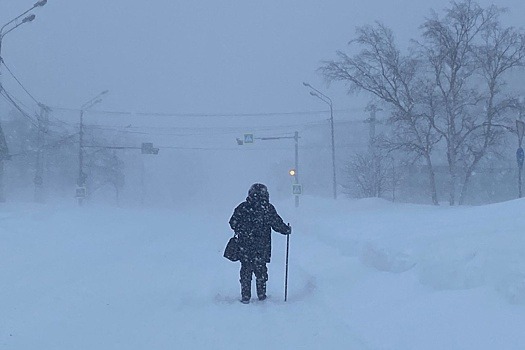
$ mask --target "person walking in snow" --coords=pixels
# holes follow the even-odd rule
[[[269,201],[269,195],[267,187],[257,182],[250,187],[246,200],[236,207],[232,216],[229,221],[230,226],[234,231],[237,236],[241,266],[240,273],[241,295],[241,302],[248,304],[251,298],[251,286],[252,274],[255,274],[257,294],[259,300],[266,300],[266,283],[268,279],[267,267],[266,264],[270,263],[271,253],[271,229],[285,235],[291,234],[291,228],[289,224],[285,224],[281,217],[277,213],[275,208]]]

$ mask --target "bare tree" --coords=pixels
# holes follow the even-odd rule
[[[502,125],[508,124],[507,112],[515,109],[518,104],[515,98],[506,94],[504,88],[506,84],[505,78],[506,73],[517,67],[523,67],[525,63],[525,35],[512,27],[503,28],[498,20],[486,27],[481,33],[482,41],[479,45],[472,46],[476,65],[479,69],[479,73],[485,85],[483,95],[482,129],[479,123],[472,128],[476,131],[471,133],[470,137],[466,139],[463,155],[465,171],[459,204],[464,204],[470,179],[477,166],[483,157],[502,142],[504,129],[501,129]]]
[[[473,83],[478,68],[473,51],[474,44],[484,30],[494,24],[499,10],[494,7],[483,9],[477,4],[470,0],[459,3],[453,2],[451,8],[446,10],[446,15],[442,19],[435,13],[422,24],[424,42],[420,44],[422,54],[428,62],[434,86],[434,97],[438,108],[432,121],[434,129],[442,136],[446,143],[447,157],[449,173],[449,205],[454,205],[456,201],[458,170],[458,164],[460,160],[461,150],[465,147],[468,137],[483,123],[473,110],[483,99]]]
[[[423,157],[427,165],[432,202],[437,206],[438,202],[432,159],[433,146],[439,142],[439,135],[436,134],[428,117],[432,113],[428,112],[429,105],[426,99],[427,91],[425,82],[418,77],[421,61],[409,55],[403,56],[395,44],[392,30],[377,22],[374,26],[366,26],[357,28],[357,39],[351,41],[349,45],[356,45],[362,50],[357,54],[351,57],[341,51],[337,52],[338,60],[328,61],[319,69],[329,82],[340,81],[346,83],[350,92],[357,92],[364,91],[378,98],[392,110],[390,121],[394,129],[392,137],[385,139],[382,146],[392,150],[402,150],[413,154],[415,158]]]
[[[441,19],[434,11],[422,24],[422,42],[415,42],[416,49],[403,56],[395,45],[392,32],[382,24],[357,28],[357,38],[351,41],[360,51],[352,57],[339,51],[337,60],[325,62],[320,70],[329,82],[337,81],[346,82],[350,92],[365,91],[375,98],[379,98],[390,111],[389,121],[392,133],[381,141],[381,147],[390,151],[403,151],[412,155],[413,159],[423,158],[427,166],[433,204],[438,204],[433,158],[439,143],[443,141],[448,166],[449,200],[450,205],[457,204],[457,193],[460,188],[459,205],[464,203],[472,175],[481,160],[496,149],[502,142],[508,129],[508,112],[517,106],[516,99],[505,90],[506,77],[513,69],[525,66],[525,37],[522,30],[502,26],[499,16],[505,11],[494,6],[483,8],[471,0],[459,2],[452,2]]]
[[[392,189],[392,184],[395,182],[393,169],[388,162],[390,160],[383,150],[379,149],[362,154],[356,154],[346,167],[349,185],[345,186],[358,197],[367,198],[375,197],[379,198],[383,196],[386,191]]]

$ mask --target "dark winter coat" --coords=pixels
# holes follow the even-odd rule
[[[281,217],[277,214],[276,210],[272,204],[265,200],[258,200],[249,196],[246,201],[237,206],[229,222],[230,226],[238,236],[238,241],[241,257],[241,262],[246,261],[251,261],[258,259],[265,263],[269,263],[271,256],[271,230],[284,234],[290,234],[290,227],[284,223]]]

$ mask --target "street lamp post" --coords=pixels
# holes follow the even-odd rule
[[[331,99],[320,91],[309,84],[305,82],[303,82],[304,87],[305,86],[315,91],[310,91],[310,94],[315,97],[328,104],[330,108],[330,116],[331,136],[332,158],[333,193],[334,199],[337,199],[337,191],[336,168],[335,145],[334,125],[333,112],[333,104]]]
[[[41,0],[36,2],[32,7],[24,12],[5,24],[0,28],[0,92],[3,88],[2,83],[2,75],[1,70],[3,62],[2,51],[2,43],[5,36],[23,24],[28,23],[34,20],[36,16],[33,13],[25,17],[18,23],[16,23],[18,20],[37,7],[43,7],[47,2],[47,0]],[[0,141],[1,145],[0,150],[0,202],[5,202],[4,185],[4,161],[9,158],[9,153],[3,130],[0,123]],[[16,24],[4,32],[7,27],[14,23]]]
[[[83,205],[83,201],[86,196],[86,190],[85,185],[86,179],[86,175],[83,170],[84,157],[83,150],[84,146],[83,144],[84,128],[83,119],[84,113],[95,105],[102,101],[102,96],[108,93],[108,90],[105,90],[93,98],[82,105],[80,111],[79,137],[79,156],[78,154],[79,162],[79,173],[77,183],[76,198],[77,196],[79,206]]]

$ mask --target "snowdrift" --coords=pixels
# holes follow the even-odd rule
[[[273,237],[272,262],[269,266],[268,301],[239,304],[238,264],[222,259],[222,252],[231,233],[227,222],[238,200],[225,201],[212,207],[194,207],[186,210],[119,208],[90,206],[7,204],[0,211],[0,349],[269,349],[525,349],[525,297],[525,201],[521,200],[480,207],[438,207],[391,203],[381,200],[329,200],[304,197],[298,210],[291,201],[274,203],[281,216],[294,227],[290,250],[289,302],[283,302],[285,237],[277,234]]]

